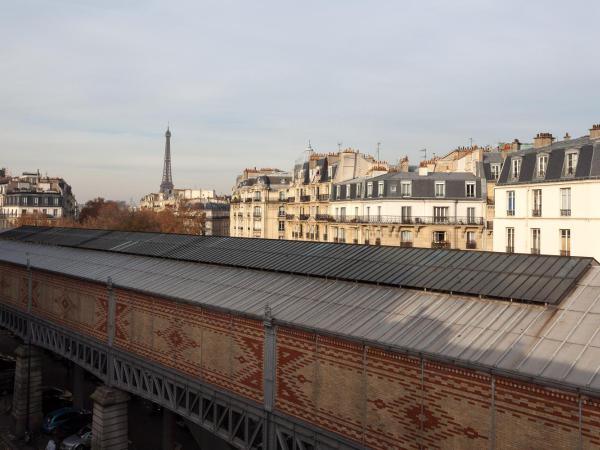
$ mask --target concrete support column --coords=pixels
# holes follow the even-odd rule
[[[12,411],[11,415],[14,435],[20,438],[24,436],[26,430],[32,432],[36,432],[40,430],[43,418],[42,409],[42,367],[41,354],[40,350],[33,346],[21,345],[15,350],[16,362],[14,384],[14,389]]]
[[[175,414],[171,411],[163,407],[162,412],[162,450],[173,450],[175,442]]]
[[[99,386],[91,396],[94,403],[93,412],[92,437],[92,450],[122,450],[128,448],[128,415],[127,404],[130,397],[127,393],[107,386]]]
[[[85,406],[85,400],[84,377],[84,369],[77,364],[73,364],[72,377],[72,392],[73,406],[76,408],[83,409]]]

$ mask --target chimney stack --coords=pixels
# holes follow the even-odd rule
[[[600,139],[600,123],[598,124],[594,124],[590,130],[590,139]]]
[[[569,133],[567,132],[564,137],[564,138],[562,139],[566,141],[571,139],[571,137]]]
[[[511,151],[515,152],[520,150],[521,146],[521,144],[519,140],[515,138],[511,145]]]
[[[534,139],[534,148],[540,148],[548,146],[552,144],[554,140],[554,139],[551,133],[545,132],[540,132],[542,133],[538,133]]]

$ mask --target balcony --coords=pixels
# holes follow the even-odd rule
[[[515,214],[515,210],[507,210],[506,213],[507,216],[514,216]]]
[[[328,235],[326,234],[323,235],[323,240],[326,241],[327,241],[328,237]]]
[[[560,215],[563,216],[571,216],[571,210],[569,209],[561,209],[560,211]]]
[[[506,253],[514,253],[514,246],[506,246]]]
[[[293,220],[295,217],[295,215],[293,214],[285,214],[286,221],[287,220]]]
[[[369,245],[370,242],[369,239],[365,239],[364,242],[365,245]]]
[[[334,237],[333,240],[334,243],[345,243],[345,238],[342,238]]]
[[[541,208],[537,208],[532,210],[532,216],[535,217],[541,217],[542,213],[542,212]]]
[[[375,246],[376,244],[377,246],[381,245],[381,240],[380,238],[376,238],[375,242]]]
[[[466,248],[469,249],[476,249],[477,247],[477,242],[475,241],[467,241],[466,244]]]
[[[329,194],[320,194],[317,196],[318,200],[319,201],[328,201],[329,199]]]
[[[247,198],[243,201],[245,201],[245,203],[249,203],[253,201],[252,200],[251,198]]]
[[[353,244],[358,244],[358,239],[354,238],[356,239],[353,239]]]
[[[295,202],[295,197],[288,197],[287,200],[288,203],[292,203]]]
[[[570,250],[560,250],[560,255],[563,256],[570,256],[571,254]]]
[[[540,249],[538,248],[531,248],[531,254],[535,255],[539,255],[540,253]]]
[[[411,241],[405,241],[400,243],[400,247],[405,248],[412,248],[413,246],[413,242]]]
[[[310,215],[308,214],[300,214],[299,217],[300,220],[308,220],[310,217]]]
[[[371,216],[349,215],[327,216],[327,219],[322,215],[317,215],[317,220],[329,220],[339,223],[384,224],[422,225],[436,224],[439,225],[464,225],[483,226],[485,222],[483,217],[460,216],[456,217],[432,216],[423,216],[417,217],[378,215]]]
[[[309,202],[310,200],[310,195],[304,195],[300,196],[300,202]]]
[[[438,249],[450,249],[450,242],[448,241],[433,241],[431,245],[431,248]]]
[[[326,214],[316,214],[314,218],[318,221],[334,221],[333,216]]]
[[[258,213],[254,213],[253,216],[254,219],[260,219],[262,218],[262,214]]]
[[[278,213],[278,217],[286,217],[286,213],[283,211],[281,211]]]

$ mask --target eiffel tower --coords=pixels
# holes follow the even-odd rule
[[[171,134],[169,126],[165,134],[166,140],[165,147],[164,162],[162,180],[160,187],[160,192],[167,197],[172,195],[174,186],[172,180],[171,160],[170,145],[170,140]]]

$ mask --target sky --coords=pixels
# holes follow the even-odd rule
[[[230,194],[236,176],[246,167],[277,167],[288,171],[310,141],[315,151],[330,152],[342,145],[373,154],[379,141],[382,159],[393,163],[406,154],[413,163],[423,157],[420,148],[439,155],[468,144],[493,145],[516,138],[529,143],[537,132],[548,131],[559,137],[585,135],[593,123],[600,123],[599,1],[545,1],[481,0],[429,1],[288,0],[266,1],[21,0],[0,2],[0,167],[6,166],[12,174],[39,169],[43,173],[66,178],[80,203],[98,197],[137,202],[142,195],[157,191],[161,181],[165,129],[170,123],[173,179],[176,188],[206,188]]]

